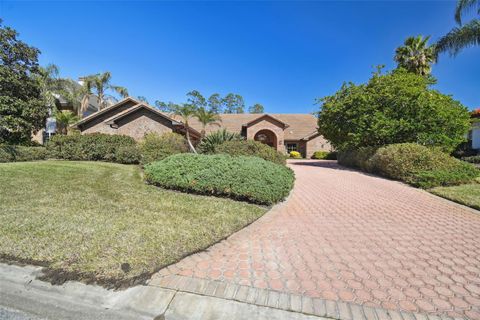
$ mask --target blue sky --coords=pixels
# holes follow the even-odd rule
[[[144,95],[152,102],[157,99],[178,102],[184,101],[186,92],[195,88],[207,96],[215,91],[223,94],[234,92],[243,95],[247,105],[262,103],[267,112],[300,113],[316,111],[315,99],[335,92],[344,81],[363,82],[369,78],[375,65],[384,64],[389,70],[395,66],[393,60],[394,50],[410,35],[430,35],[436,40],[454,26],[453,13],[455,1],[415,1],[269,2],[162,2],[156,1],[138,2],[18,2],[0,1],[0,14],[5,24],[13,27],[21,33],[21,39],[42,50],[41,64],[56,63],[61,69],[62,76],[76,77],[108,70],[112,72],[114,84],[126,86],[132,96]],[[438,79],[437,89],[453,96],[471,109],[480,106],[480,47],[464,50],[456,59],[443,54],[433,72]]]

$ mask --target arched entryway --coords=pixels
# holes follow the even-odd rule
[[[277,139],[276,135],[273,131],[265,129],[264,129],[257,132],[254,137],[254,140],[268,145],[273,148],[277,149]]]

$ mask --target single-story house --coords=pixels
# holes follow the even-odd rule
[[[205,129],[207,134],[224,128],[228,131],[239,133],[247,139],[252,139],[266,144],[282,152],[298,151],[305,157],[311,157],[314,152],[322,150],[331,151],[331,145],[317,132],[317,118],[311,114],[219,114],[220,120],[216,123],[208,125]],[[87,116],[73,126],[83,133],[93,133],[97,132],[109,134],[119,134],[128,135],[138,140],[142,139],[146,133],[151,132],[163,133],[170,132],[185,133],[185,127],[180,118],[173,115],[163,113],[143,102],[129,97],[113,105],[88,116]],[[189,122],[189,131],[194,141],[199,141],[202,125],[194,116]]]
[[[476,150],[480,150],[480,108],[475,110],[471,113],[472,123],[472,127],[469,133],[468,138],[471,142],[471,145],[472,149]]]

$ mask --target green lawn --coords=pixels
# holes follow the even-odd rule
[[[480,183],[474,183],[472,184],[468,184],[456,186],[446,187],[438,187],[430,190],[428,190],[434,194],[465,205],[480,210]]]
[[[52,270],[59,270],[71,277],[88,281],[94,280],[105,285],[128,285],[189,254],[205,248],[247,225],[265,213],[267,209],[255,205],[224,199],[184,194],[146,185],[141,178],[142,171],[136,166],[96,162],[43,161],[0,164],[0,257],[7,260],[25,261],[45,264]]]

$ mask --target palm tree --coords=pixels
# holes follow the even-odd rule
[[[61,79],[61,90],[59,91],[60,95],[68,101],[72,105],[78,116],[81,118],[83,114],[88,108],[90,104],[90,100],[93,95],[92,88],[92,82],[88,79],[80,78],[81,82],[79,83],[71,79]]]
[[[436,47],[436,54],[447,52],[452,56],[456,56],[462,49],[480,44],[480,19],[474,19],[468,23],[463,25],[462,22],[462,16],[473,8],[477,8],[477,13],[480,13],[480,0],[458,0],[455,12],[455,20],[459,26],[454,28],[437,42]]]
[[[56,99],[57,99],[58,91],[60,88],[59,69],[56,65],[50,64],[45,67],[40,67],[39,73],[35,77],[39,85],[41,93],[41,97],[44,101],[44,105],[51,110],[54,108]]]
[[[107,99],[110,98],[115,99],[115,97],[107,93],[109,89],[110,90],[117,93],[124,98],[128,96],[128,90],[124,87],[114,85],[110,83],[111,79],[111,74],[109,71],[99,74],[91,75],[83,78],[85,84],[91,87],[90,88],[94,90],[97,97],[99,108],[101,110],[107,107]]]
[[[403,46],[398,47],[394,58],[399,67],[403,68],[411,72],[421,75],[427,75],[431,73],[431,64],[435,62],[435,46],[428,46],[428,42],[430,35],[424,38],[421,36],[416,37],[410,37],[406,39]]]
[[[79,117],[72,112],[70,111],[56,111],[55,116],[56,122],[60,133],[63,134],[67,134],[69,126],[73,124],[79,120]]]
[[[221,121],[220,116],[213,111],[209,110],[208,111],[203,107],[201,107],[195,110],[195,116],[199,121],[202,125],[201,136],[202,138],[205,137],[206,130],[206,126],[210,124],[214,124],[219,126],[219,121]]]
[[[195,116],[197,110],[196,109],[193,105],[189,104],[176,104],[172,105],[172,110],[173,114],[179,116],[182,120],[184,124],[186,133],[186,138],[190,149],[193,153],[197,153],[191,141],[190,137],[189,128],[190,130],[189,123],[189,119],[193,116]]]

